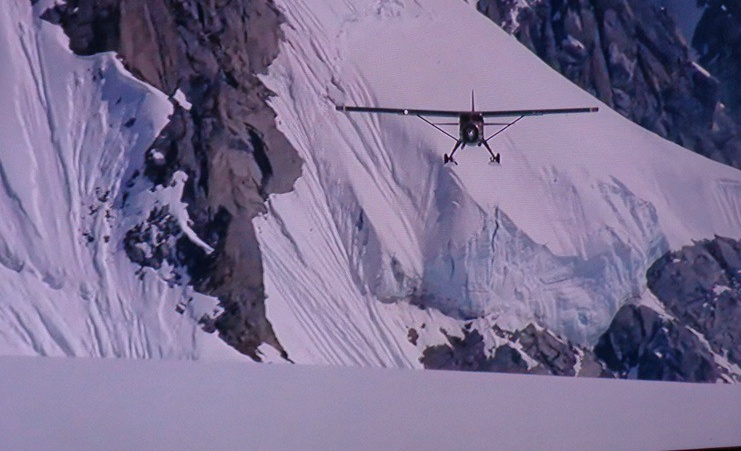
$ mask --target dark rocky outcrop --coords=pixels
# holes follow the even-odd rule
[[[634,122],[680,145],[720,162],[741,168],[741,127],[722,102],[726,102],[726,89],[738,93],[738,78],[723,75],[719,78],[712,76],[696,65],[685,40],[666,10],[644,0],[545,0],[531,3],[525,8],[516,0],[479,0],[477,6],[480,11],[513,35],[553,68]],[[714,75],[735,73],[731,66],[740,59],[732,53],[739,49],[735,34],[725,40],[727,45],[721,53],[728,56],[717,60],[718,69],[707,58],[703,59]],[[739,28],[727,27],[735,33]]]
[[[70,40],[70,49],[78,55],[90,55],[119,48],[120,40],[119,26],[120,18],[119,0],[109,0],[87,1],[72,0],[46,10],[41,17],[54,24],[62,26]]]
[[[591,350],[578,347],[574,345],[567,340],[557,336],[548,330],[530,324],[521,331],[516,331],[508,337],[512,342],[518,344],[523,351],[539,364],[530,371],[537,374],[545,374],[563,376],[598,377],[613,378],[614,374],[605,368],[603,364],[597,360]]]
[[[493,326],[494,334],[509,341],[491,349],[486,349],[482,334],[468,323],[462,330],[463,337],[452,336],[442,331],[449,343],[429,347],[425,349],[419,361],[428,369],[434,369],[539,374],[566,376],[613,377],[595,358],[591,351],[579,349],[567,341],[556,336],[547,330],[538,328],[531,324],[521,331],[509,332]],[[524,356],[530,357],[535,364],[529,365]]]
[[[463,338],[451,336],[444,332],[449,344],[432,346],[425,349],[420,361],[426,369],[500,372],[511,373],[528,373],[528,366],[521,354],[515,349],[508,345],[504,345],[497,348],[492,356],[488,356],[485,347],[483,336],[476,330],[463,329]]]
[[[625,305],[619,310],[608,329],[600,339],[594,350],[596,356],[621,377],[642,379],[702,382],[713,382],[721,378],[732,381],[735,377],[723,367],[712,353],[725,357],[732,363],[741,365],[741,242],[729,238],[717,237],[711,240],[704,240],[662,256],[647,270],[647,286],[665,307],[669,316],[663,316],[646,306]]]
[[[143,266],[159,269],[165,261],[174,262],[172,250],[175,246],[175,242],[182,236],[182,231],[174,218],[170,215],[168,206],[161,206],[150,211],[146,222],[141,223],[128,230],[123,241],[124,250],[131,261]]]
[[[155,184],[167,184],[175,171],[184,171],[188,176],[183,199],[187,204],[194,231],[216,250],[210,256],[181,244],[181,260],[188,269],[196,290],[219,297],[225,312],[214,323],[225,342],[256,360],[261,359],[256,348],[266,342],[286,356],[265,315],[261,254],[251,219],[265,210],[264,201],[269,194],[287,192],[302,170],[300,158],[287,140],[276,128],[275,115],[266,102],[272,94],[257,78],[277,56],[283,18],[269,0],[238,1],[234,0],[70,0],[45,12],[43,17],[62,26],[69,37],[71,49],[80,55],[114,50],[133,74],[171,96],[180,89],[192,105],[188,111],[177,105],[171,120],[153,145],[158,159],[147,159],[144,174]]]
[[[715,382],[720,374],[712,356],[697,336],[688,329],[675,321],[663,317],[655,311],[645,306],[626,305],[619,310],[608,329],[600,339],[594,350],[596,356],[605,363],[608,368],[623,378],[650,380],[701,382]]]
[[[539,330],[531,324],[524,329],[516,333],[513,339],[520,344],[524,352],[537,361],[547,370],[549,374],[572,376],[576,376],[576,365],[578,358],[575,348],[555,336],[546,330]]]
[[[699,62],[721,81],[720,88],[720,98],[737,123],[741,123],[741,3],[736,0],[699,0],[698,4],[704,7],[703,14],[695,30],[692,40],[692,45],[699,56]]]
[[[679,321],[702,334],[716,353],[725,354],[731,362],[741,365],[741,241],[720,237],[710,240],[705,240],[677,251],[668,253],[652,265],[647,272],[648,287],[654,294]]]

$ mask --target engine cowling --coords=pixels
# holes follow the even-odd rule
[[[474,124],[470,124],[465,127],[463,131],[463,137],[467,143],[473,143],[478,142],[479,136],[479,130]]]

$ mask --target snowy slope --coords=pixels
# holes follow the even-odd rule
[[[166,96],[132,78],[112,53],[82,59],[71,54],[62,30],[37,18],[47,2],[41,2],[32,9],[28,2],[14,1],[0,3],[0,89],[3,93],[4,105],[0,118],[0,354],[198,358],[205,344],[219,350],[214,338],[201,333],[193,318],[175,313],[176,304],[190,295],[181,287],[170,287],[166,280],[169,275],[166,268],[158,273],[148,270],[138,272],[120,248],[124,232],[156,205],[169,205],[182,224],[187,224],[184,207],[179,201],[183,180],[171,187],[151,193],[131,186],[129,199],[124,207],[122,185],[142,163],[144,152],[167,121],[173,106]],[[201,309],[213,308],[215,300],[196,296]]]
[[[534,321],[581,344],[593,344],[619,307],[629,301],[654,302],[645,288],[645,268],[664,252],[715,234],[741,237],[741,172],[697,156],[642,129],[604,107],[597,114],[528,118],[492,142],[502,154],[502,166],[490,166],[482,149],[465,149],[458,154],[459,166],[442,166],[442,153],[451,151],[453,142],[416,119],[393,116],[344,115],[333,110],[336,103],[415,108],[468,109],[471,88],[481,109],[501,109],[593,106],[598,102],[565,80],[464,2],[331,0],[318,4],[295,0],[279,0],[278,5],[287,17],[286,42],[264,81],[278,95],[272,100],[280,126],[306,162],[294,192],[270,197],[268,214],[255,220],[264,257],[268,316],[288,353],[296,362],[415,366],[424,346],[445,341],[441,326],[453,335],[466,318],[475,318],[489,344],[496,340],[484,325],[495,323],[510,330]],[[409,327],[421,334],[416,346],[406,339]],[[413,304],[418,301],[435,308],[421,310]]]

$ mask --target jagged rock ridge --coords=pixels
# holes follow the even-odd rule
[[[275,115],[265,102],[272,94],[257,78],[277,55],[282,17],[269,0],[244,2],[227,0],[206,3],[195,0],[71,0],[44,12],[45,19],[62,25],[70,40],[70,49],[82,55],[114,50],[134,75],[172,96],[181,90],[190,105],[177,105],[171,120],[152,147],[159,158],[149,158],[143,172],[154,184],[167,184],[177,170],[189,175],[182,199],[188,206],[193,230],[216,250],[210,256],[184,239],[169,254],[178,254],[188,269],[195,287],[200,291],[218,297],[224,309],[215,325],[224,341],[259,361],[258,347],[266,342],[286,356],[265,315],[261,256],[251,219],[265,210],[263,202],[268,194],[289,191],[300,174],[301,162],[295,151],[275,125]],[[158,246],[157,254],[169,253]]]

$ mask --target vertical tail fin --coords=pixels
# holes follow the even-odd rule
[[[471,111],[474,112],[475,110],[475,102],[474,95],[474,91],[472,88],[471,101]]]

